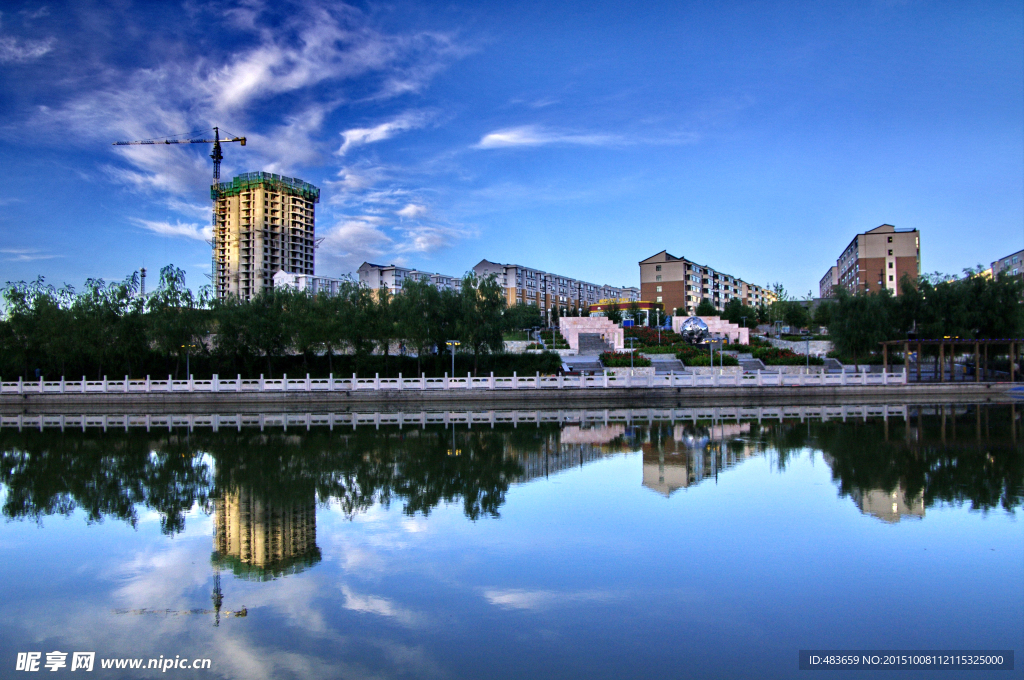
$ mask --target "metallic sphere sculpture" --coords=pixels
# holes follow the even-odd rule
[[[697,317],[688,317],[682,324],[679,333],[685,341],[692,345],[702,344],[710,338],[710,333],[707,324]]]

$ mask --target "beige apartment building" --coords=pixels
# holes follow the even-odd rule
[[[838,266],[834,265],[829,268],[825,276],[819,281],[819,298],[829,298],[833,297],[835,288],[838,286]]]
[[[536,305],[546,312],[557,305],[573,316],[579,308],[585,309],[601,300],[616,299],[625,304],[640,300],[640,290],[634,287],[620,287],[596,284],[557,274],[513,264],[504,264],[483,260],[472,269],[476,276],[481,279],[493,276],[504,289],[507,303],[511,306],[519,303]]]
[[[399,293],[406,281],[413,280],[430,284],[441,290],[451,290],[458,293],[461,289],[462,280],[458,277],[406,268],[391,264],[387,266],[364,262],[357,271],[360,284],[375,291],[386,289],[393,295]]]
[[[775,295],[766,288],[746,282],[732,275],[717,271],[705,265],[700,265],[685,258],[673,256],[665,251],[661,252],[640,262],[641,296],[644,301],[663,303],[666,313],[673,314],[676,309],[684,309],[687,315],[692,315],[702,300],[709,300],[716,308],[721,309],[732,300],[738,298],[744,304],[755,307],[764,304],[769,304],[775,300]]]
[[[1024,275],[1024,251],[1018,251],[991,263],[991,276],[997,278],[1001,274],[1005,274],[1013,276],[1020,276]]]
[[[301,180],[263,172],[252,172],[237,176],[231,182],[218,184],[212,191],[215,202],[214,213],[212,276],[217,298],[222,299],[233,296],[241,300],[249,300],[261,292],[273,288],[273,276],[280,271],[296,274],[314,275],[315,227],[315,204],[319,201],[320,189]]]
[[[821,297],[831,297],[840,285],[851,293],[889,290],[895,295],[899,294],[899,283],[904,276],[915,282],[920,274],[920,232],[915,229],[898,229],[892,225],[884,224],[869,231],[856,235],[840,256],[835,266],[836,280],[828,296],[821,292]]]

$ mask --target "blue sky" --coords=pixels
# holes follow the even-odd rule
[[[198,287],[209,270],[209,146],[113,147],[115,140],[151,138],[216,126],[249,139],[248,146],[226,145],[223,177],[259,169],[298,177],[319,186],[317,274],[335,276],[354,271],[364,259],[460,275],[483,258],[526,265],[602,283],[638,285],[638,261],[664,249],[757,283],[782,282],[792,294],[807,295],[855,233],[886,223],[921,230],[924,270],[954,272],[1024,248],[1024,13],[1020,2],[687,3],[515,2],[488,3],[84,2],[3,2],[0,28],[0,281],[36,278],[79,285],[86,277],[121,278],[138,267],[181,266]]]

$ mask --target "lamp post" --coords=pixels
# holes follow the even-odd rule
[[[190,370],[190,351],[196,345],[190,344],[186,345],[182,345],[181,347],[186,349],[186,372],[187,376],[191,375]]]
[[[805,345],[806,367],[806,373],[809,374],[809,344],[810,340],[808,335],[805,339]]]
[[[457,340],[449,340],[445,342],[447,346],[451,347],[452,359],[452,370],[451,374],[454,378],[454,362],[456,349],[461,343]]]

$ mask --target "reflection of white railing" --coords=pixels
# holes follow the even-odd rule
[[[223,379],[216,375],[209,380],[197,380],[191,376],[186,380],[129,379],[89,381],[84,378],[78,381],[22,381],[0,383],[0,394],[101,394],[301,392],[400,391],[628,388],[675,388],[905,385],[905,373],[829,373],[791,374],[759,371],[755,373],[699,375],[687,373],[637,376],[604,374],[588,376],[525,376],[497,377],[492,374],[484,377],[458,377],[428,378],[423,375],[416,378],[399,377],[395,378],[359,378],[354,374],[350,377],[306,378],[256,379]]]
[[[545,423],[590,425],[629,424],[650,422],[749,421],[817,420],[821,421],[878,418],[899,418],[905,420],[911,415],[907,405],[835,405],[828,406],[699,407],[679,408],[525,410],[437,411],[342,413],[169,414],[0,415],[0,427],[22,429],[71,428],[84,430],[88,428],[116,429],[143,428],[210,428],[214,431],[224,428],[273,427],[309,429],[313,427],[344,427],[354,429],[360,426],[424,427],[431,425],[493,426],[497,424],[526,425]]]

